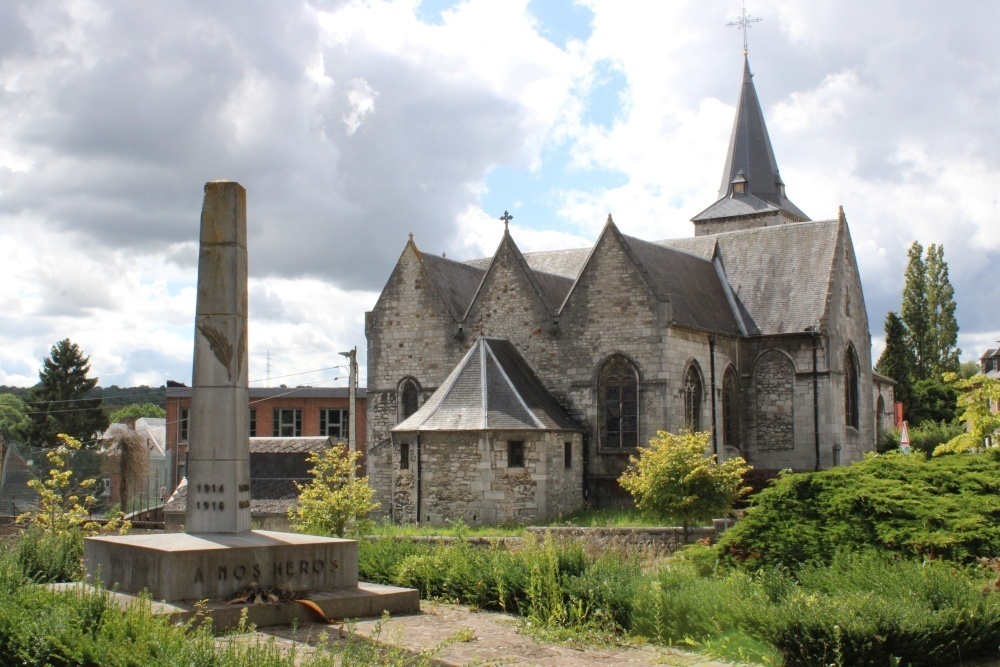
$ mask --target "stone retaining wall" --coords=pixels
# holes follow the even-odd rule
[[[520,546],[525,539],[543,540],[549,534],[558,542],[573,540],[580,542],[587,551],[599,552],[625,548],[669,554],[684,545],[683,527],[633,527],[623,528],[601,527],[553,527],[535,526],[526,528],[526,537],[490,537],[476,536],[464,537],[442,536],[397,536],[397,540],[448,544],[463,541],[474,546],[514,548]],[[731,519],[715,519],[712,526],[689,527],[688,544],[707,539],[712,543],[735,522]]]

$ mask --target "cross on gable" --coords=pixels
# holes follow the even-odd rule
[[[503,215],[499,219],[504,222],[505,226],[505,232],[508,231],[509,221],[513,219],[513,217],[506,209]]]

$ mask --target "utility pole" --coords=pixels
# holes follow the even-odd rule
[[[339,352],[340,355],[349,359],[349,422],[348,427],[349,433],[348,444],[349,452],[353,454],[356,450],[356,400],[358,376],[358,370],[356,358],[357,347],[356,346],[347,352]],[[354,466],[352,466],[352,477],[356,475],[356,471]]]

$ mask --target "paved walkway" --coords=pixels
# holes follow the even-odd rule
[[[379,640],[399,646],[415,653],[432,649],[453,640],[434,654],[435,663],[444,666],[496,665],[546,667],[593,667],[597,665],[619,665],[632,666],[665,665],[669,667],[732,667],[725,663],[673,649],[650,646],[579,649],[554,643],[536,641],[519,633],[516,617],[494,612],[472,612],[464,606],[421,602],[421,614],[396,616],[380,627],[379,619],[367,619],[357,622],[352,629],[356,635],[369,637],[377,631]],[[293,628],[283,626],[259,629],[258,636],[265,640],[272,638],[283,644],[295,643],[313,645],[325,634],[327,643],[341,641],[344,633],[340,626],[312,623]]]

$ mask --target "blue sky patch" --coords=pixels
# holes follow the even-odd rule
[[[565,48],[569,41],[574,40],[584,41],[588,39],[592,31],[591,23],[594,16],[593,12],[588,8],[570,0],[532,0],[528,6],[528,10],[538,21],[540,34],[558,47]]]
[[[416,15],[419,20],[425,23],[435,25],[443,24],[442,13],[460,4],[462,0],[423,0],[416,9]]]
[[[526,168],[495,167],[486,179],[487,192],[483,197],[481,205],[484,211],[492,217],[499,218],[506,209],[515,217],[514,225],[539,230],[561,229],[564,225],[557,219],[557,211],[561,203],[560,192],[571,190],[591,192],[620,187],[627,183],[627,177],[619,171],[597,168],[582,169],[572,166],[568,146],[563,145],[546,152],[540,169],[533,172]]]
[[[624,116],[623,103],[623,94],[627,86],[627,80],[623,72],[614,66],[610,60],[602,60],[595,64],[595,80],[586,104],[583,121],[610,129],[617,118]]]

